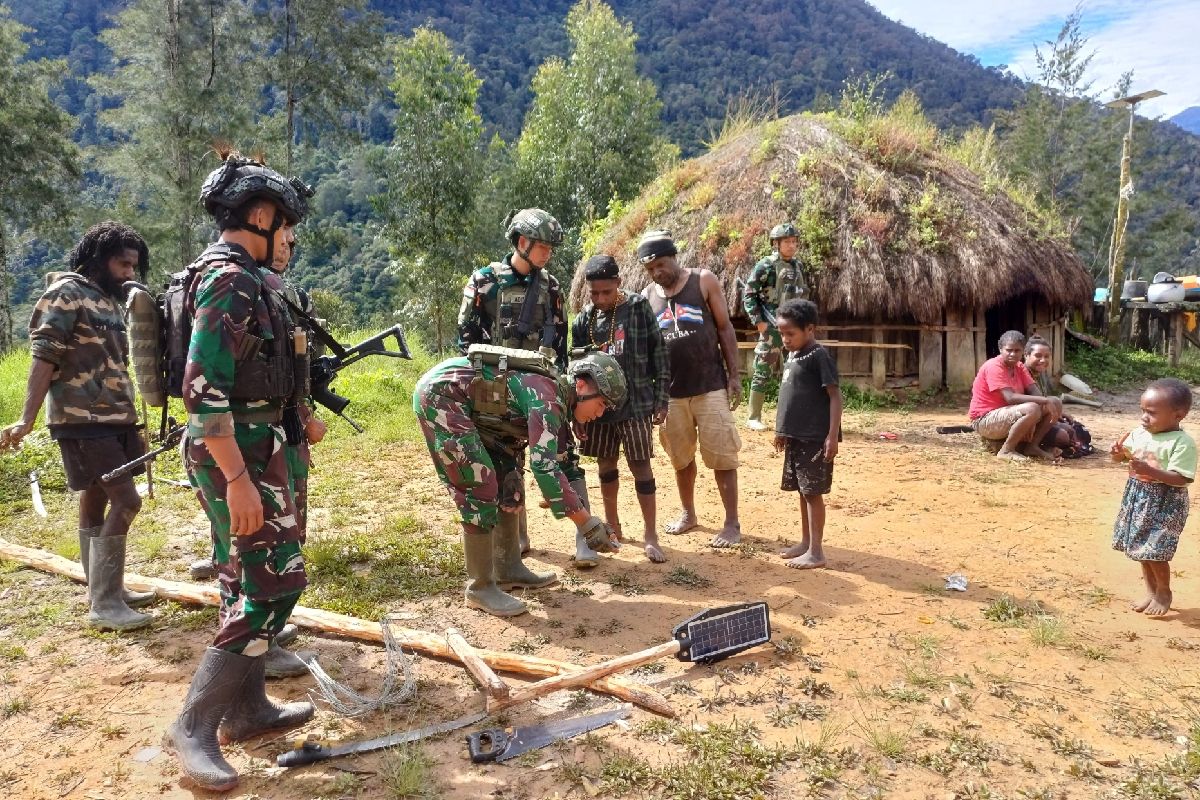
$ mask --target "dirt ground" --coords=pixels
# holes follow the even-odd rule
[[[703,470],[698,484],[702,529],[664,538],[667,564],[649,564],[634,544],[587,573],[569,567],[571,530],[539,508],[530,510],[534,567],[545,565],[565,576],[559,587],[535,593],[532,613],[508,621],[465,610],[453,593],[398,608],[409,626],[435,632],[457,625],[474,644],[588,664],[668,640],[675,623],[703,608],[764,598],[770,605],[775,642],[709,667],[668,661],[636,675],[668,695],[685,730],[713,723],[752,722],[765,745],[801,745],[804,754],[771,768],[757,788],[766,797],[1023,798],[1188,797],[1182,782],[1176,761],[1197,718],[1196,648],[1200,648],[1200,554],[1187,537],[1173,566],[1176,608],[1163,620],[1150,619],[1127,610],[1141,590],[1138,567],[1109,548],[1110,531],[1126,476],[1102,454],[1059,467],[998,462],[970,435],[938,435],[934,426],[961,423],[961,410],[918,410],[851,414],[829,501],[827,570],[791,571],[774,553],[798,534],[797,499],[779,492],[780,461],[772,455],[770,434],[744,431],[741,506],[744,546],[720,553],[705,546],[722,519],[715,486]],[[7,627],[0,659],[0,795],[23,798],[186,798],[206,794],[181,785],[174,761],[156,749],[211,635],[211,618],[179,615],[143,634],[97,636],[84,628],[84,587],[10,565],[0,573],[0,604],[54,616],[59,621],[23,642]],[[447,798],[637,797],[667,795],[666,782],[623,776],[612,766],[633,755],[658,771],[698,763],[651,714],[636,708],[628,723],[506,765],[472,766],[459,731],[426,744],[433,791]],[[297,734],[351,740],[455,718],[482,704],[468,676],[457,666],[419,657],[417,698],[403,707],[353,720],[340,719],[323,704],[305,730],[226,751],[244,778],[232,798],[389,797],[380,753],[281,773],[272,763]],[[361,479],[384,467],[367,492],[383,510],[419,507],[440,530],[452,514],[421,452],[412,447],[362,455]],[[367,694],[377,692],[384,661],[379,646],[306,636],[300,646],[315,651],[329,670]],[[1103,454],[1114,437],[1137,424],[1132,395],[1109,399],[1107,411],[1081,413]],[[512,724],[612,705],[606,698],[563,693],[509,713]],[[660,522],[677,512],[672,474],[661,454],[656,460]],[[627,536],[641,527],[628,475],[622,484],[622,518]],[[314,684],[308,676],[270,684],[277,697],[301,699]],[[723,793],[720,771],[700,780],[705,797],[756,796]],[[967,592],[945,591],[945,575],[966,574]],[[201,527],[199,516],[172,521],[173,535]],[[679,566],[687,566],[704,588],[679,585]],[[338,511],[314,509],[314,536]],[[195,546],[176,542],[181,570]],[[600,503],[592,469],[592,499]]]

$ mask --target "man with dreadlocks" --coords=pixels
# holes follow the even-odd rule
[[[21,420],[0,431],[0,451],[16,447],[33,428],[42,405],[46,401],[46,423],[52,437],[59,444],[69,489],[79,492],[79,537],[81,560],[90,596],[89,625],[106,630],[129,630],[148,625],[153,619],[130,608],[152,602],[155,594],[130,592],[123,585],[127,535],[142,504],[132,477],[144,471],[141,467],[110,483],[102,483],[99,476],[144,454],[129,372],[126,327],[121,304],[124,283],[146,275],[149,251],[142,237],[130,226],[109,220],[91,227],[68,256],[70,271],[47,274],[48,287],[35,306],[29,326],[32,358]]]

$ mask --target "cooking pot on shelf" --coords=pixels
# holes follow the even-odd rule
[[[1121,294],[1121,300],[1131,300],[1146,297],[1148,284],[1146,280],[1125,280]]]
[[[1158,303],[1179,302],[1184,300],[1186,295],[1186,291],[1182,283],[1178,283],[1173,280],[1170,282],[1157,282],[1150,285],[1147,291],[1147,300],[1152,303]]]

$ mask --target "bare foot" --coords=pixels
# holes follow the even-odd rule
[[[1143,612],[1150,605],[1153,600],[1153,595],[1147,595],[1144,599],[1135,602],[1130,605],[1131,610],[1138,613]]]
[[[1014,451],[1008,451],[1003,449],[996,453],[996,458],[1006,460],[1010,460],[1016,462],[1026,462],[1030,460],[1029,457]]]
[[[808,552],[786,562],[788,567],[799,569],[814,569],[826,567],[826,561],[823,554],[815,554]]]
[[[1171,592],[1166,592],[1155,595],[1144,611],[1145,615],[1152,617],[1161,617],[1166,615],[1170,610],[1173,597]]]
[[[644,546],[644,552],[649,561],[653,563],[664,563],[667,559],[657,544],[646,543]]]
[[[740,542],[741,538],[740,524],[734,523],[725,526],[721,531],[716,534],[710,543],[710,546],[716,548],[725,548],[734,546]]]
[[[809,542],[803,539],[800,543],[779,551],[778,556],[785,559],[792,559],[803,555],[809,551]]]
[[[607,523],[612,530],[618,542],[625,542],[622,534],[622,529],[620,523]]]
[[[1026,446],[1025,453],[1027,456],[1041,460],[1053,462],[1058,457],[1058,453],[1045,450],[1039,447],[1031,446]]]
[[[669,523],[664,529],[667,534],[682,534],[694,528],[698,525],[698,521],[695,516],[684,510],[675,522]]]

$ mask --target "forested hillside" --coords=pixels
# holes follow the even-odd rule
[[[557,259],[559,272],[569,271],[582,225],[607,211],[609,200],[635,196],[632,181],[646,181],[645,164],[619,178],[596,176],[585,194],[562,183],[561,172],[594,157],[581,151],[562,160],[553,148],[553,136],[598,137],[601,130],[529,134],[540,75],[544,92],[556,85],[550,78],[575,47],[565,23],[572,0],[293,0],[289,5],[243,0],[202,3],[183,0],[19,0],[10,13],[26,27],[24,60],[63,59],[62,79],[49,87],[50,98],[74,118],[84,177],[73,220],[32,230],[12,220],[7,256],[18,329],[46,269],[89,222],[114,214],[125,216],[148,235],[159,273],[174,269],[211,233],[190,205],[191,183],[212,164],[197,155],[186,176],[170,181],[147,165],[158,144],[152,129],[138,130],[156,106],[153,72],[131,85],[130,54],[156,58],[155,27],[169,7],[204,38],[203,16],[224,20],[210,80],[192,95],[198,107],[180,110],[198,132],[220,129],[242,147],[262,150],[318,186],[314,217],[305,227],[293,272],[308,286],[325,290],[338,315],[359,320],[401,309],[413,320],[428,320],[429,308],[409,299],[425,292],[412,270],[429,268],[428,252],[414,252],[397,232],[407,218],[389,184],[386,152],[403,134],[395,126],[400,75],[393,74],[394,44],[421,25],[443,34],[469,76],[481,125],[480,148],[467,159],[478,196],[470,223],[459,226],[463,241],[441,281],[458,280],[475,261],[503,253],[500,221],[506,208],[527,204],[549,205],[572,229],[574,246]],[[983,68],[976,60],[890,20],[861,0],[611,0],[612,11],[627,27],[648,105],[663,121],[659,134],[684,157],[703,151],[733,107],[757,106],[778,114],[834,107],[847,82],[879,74],[878,99],[886,104],[908,89],[918,97],[928,118],[950,135],[993,123],[1010,169],[1063,217],[1077,250],[1098,277],[1103,270],[1115,198],[1122,118],[1066,85],[1034,90],[1001,69]],[[1188,272],[1200,270],[1200,140],[1174,124],[1145,122],[1137,125],[1129,254],[1132,269]],[[324,15],[349,6],[361,25],[355,51],[335,70],[313,67],[303,74],[283,55],[292,33],[280,33],[281,6],[296,19],[295,44],[307,46],[319,39]],[[254,94],[237,90],[248,74],[264,82]],[[672,156],[659,143],[653,146],[653,162],[664,165]],[[194,52],[193,70],[203,74],[208,64]],[[121,103],[142,93],[137,113]],[[334,90],[338,84],[356,89],[352,98]],[[554,98],[544,97],[541,109],[554,109]],[[542,114],[545,131],[559,124]],[[366,82],[346,75],[377,76]],[[114,41],[127,49],[114,56]]]

